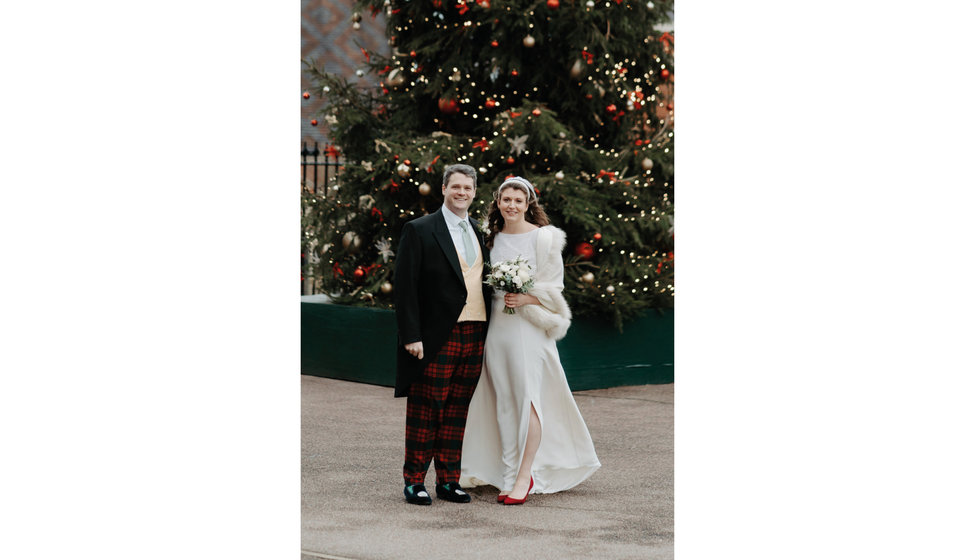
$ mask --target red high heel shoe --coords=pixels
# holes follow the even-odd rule
[[[497,503],[503,503],[505,499],[507,496],[507,494],[501,494],[497,496]]]
[[[502,502],[505,505],[519,505],[524,504],[530,492],[533,487],[533,478],[532,476],[528,490],[524,497],[520,499],[517,499],[506,496]]]

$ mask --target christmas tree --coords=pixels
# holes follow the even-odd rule
[[[354,4],[364,18],[385,14],[391,54],[363,51],[366,75],[377,76],[376,86],[364,88],[318,69],[314,60],[306,63],[310,77],[327,103],[321,119],[346,165],[323,193],[304,191],[304,252],[314,257],[318,288],[338,302],[390,307],[395,253],[404,222],[437,210],[441,202],[442,166],[462,162],[479,169],[477,197],[470,211],[480,220],[495,188],[509,175],[530,179],[553,224],[567,231],[565,295],[577,317],[607,318],[618,326],[648,309],[673,307],[673,35],[668,32],[673,2],[537,0],[423,1],[371,0]]]

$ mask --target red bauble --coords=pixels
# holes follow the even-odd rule
[[[595,249],[587,242],[580,242],[575,248],[575,253],[584,259],[591,259],[594,255]]]
[[[492,42],[491,40],[491,46],[495,48],[498,47],[499,44],[497,40],[493,40]]]
[[[517,75],[518,77],[518,71],[515,69],[511,71],[511,75],[516,77]]]
[[[485,103],[485,107],[489,109],[492,109],[496,107],[497,103],[495,100],[491,99],[488,98]]]
[[[416,51],[413,50],[409,53],[411,57],[416,57],[417,54]]]
[[[589,93],[585,95],[586,99],[590,99],[589,100],[593,99],[593,95],[590,93]]]
[[[593,236],[594,239],[598,241],[599,239],[600,241],[602,237],[601,233],[596,232]]]
[[[671,111],[675,108],[674,107],[673,103],[668,103],[667,106],[666,106],[669,111]]]
[[[310,122],[311,125],[313,126],[317,126],[318,124],[318,120],[316,119],[312,119]]]
[[[611,104],[606,107],[606,111],[611,114],[616,112],[616,108],[615,104]]]
[[[446,99],[440,98],[438,101],[438,107],[441,112],[445,114],[451,114],[455,113],[459,111],[458,102],[454,99]]]
[[[303,92],[302,96],[303,96],[304,99],[309,99],[310,97],[310,93],[308,92]]]
[[[540,109],[536,108],[532,110],[532,114],[535,116],[540,116],[541,114],[541,113]]]
[[[547,0],[547,6],[552,9],[557,9],[559,6],[559,0]]]
[[[354,280],[357,282],[363,281],[366,275],[366,269],[362,266],[358,266],[353,273]]]
[[[515,161],[514,158],[509,156],[506,161],[507,163],[512,165]]]
[[[662,69],[660,72],[661,77],[665,79],[669,77],[670,75],[670,71],[666,69]]]

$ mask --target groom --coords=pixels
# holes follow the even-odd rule
[[[406,449],[403,471],[405,499],[411,504],[428,505],[433,501],[423,483],[431,461],[435,460],[438,498],[465,504],[471,498],[459,485],[462,440],[469,404],[481,372],[492,289],[482,283],[483,264],[489,257],[476,221],[468,216],[468,210],[474,199],[477,179],[476,169],[464,163],[445,167],[442,188],[444,201],[439,210],[406,223],[402,231],[395,267],[395,307],[398,333],[397,368],[395,397],[407,396]]]

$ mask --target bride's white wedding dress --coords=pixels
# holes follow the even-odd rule
[[[490,256],[492,263],[512,259],[519,255],[527,258],[534,272],[535,286],[530,292],[539,297],[544,306],[530,305],[521,307],[516,314],[504,314],[503,291],[494,294],[485,350],[483,370],[469,408],[462,449],[461,486],[468,487],[490,484],[502,491],[510,491],[514,485],[524,452],[532,403],[541,423],[541,442],[532,464],[533,493],[554,493],[574,487],[592,475],[600,466],[589,432],[572,396],[560,361],[555,339],[564,335],[569,320],[554,312],[564,305],[563,315],[571,316],[560,294],[563,275],[561,252],[565,238],[563,231],[550,226],[522,234],[497,234]],[[565,323],[556,328],[549,328],[557,323]]]

